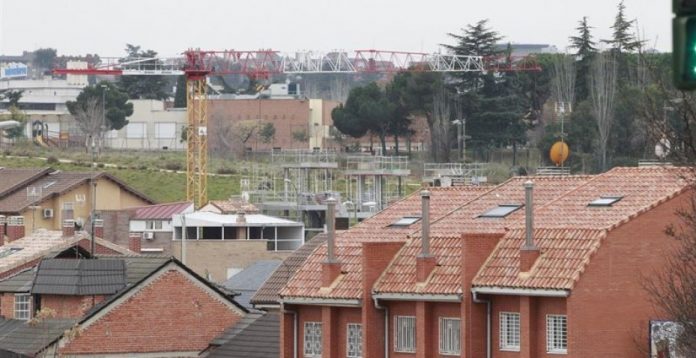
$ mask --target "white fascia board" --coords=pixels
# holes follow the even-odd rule
[[[361,299],[339,299],[319,298],[297,297],[285,297],[281,299],[281,304],[310,305],[332,306],[339,307],[361,307]]]
[[[416,301],[439,302],[454,302],[458,303],[461,302],[461,295],[457,294],[413,294],[391,293],[377,293],[373,294],[373,298],[380,300],[389,301]]]
[[[472,287],[471,292],[479,294],[500,295],[525,296],[546,297],[567,297],[571,294],[569,290],[559,289],[531,289],[519,288],[497,287]]]

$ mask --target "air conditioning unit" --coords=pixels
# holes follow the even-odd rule
[[[54,217],[54,213],[53,209],[48,208],[44,208],[46,209],[43,209],[43,218],[45,219],[52,218]]]
[[[154,233],[152,232],[144,232],[142,236],[143,236],[144,239],[149,240],[153,240],[154,238]]]

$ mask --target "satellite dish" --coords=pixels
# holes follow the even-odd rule
[[[569,155],[569,149],[568,144],[562,141],[557,141],[559,142],[554,143],[550,150],[549,156],[552,162],[558,166],[561,166],[567,159]]]
[[[663,137],[655,146],[655,154],[659,159],[663,160],[669,155],[671,147],[669,140]]]

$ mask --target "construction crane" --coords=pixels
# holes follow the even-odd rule
[[[274,75],[291,74],[372,73],[393,73],[402,71],[450,73],[455,72],[479,72],[540,71],[539,67],[532,57],[513,57],[509,56],[492,58],[434,53],[375,50],[337,51],[322,53],[309,51],[286,54],[273,50],[239,51],[234,50],[212,51],[190,49],[177,58],[102,58],[99,64],[88,64],[87,68],[54,69],[54,74],[61,75],[162,76],[186,76],[187,119],[186,184],[186,198],[198,208],[207,203],[208,151],[208,122],[207,77],[212,76],[221,76],[235,74],[245,75],[251,78],[269,78]]]

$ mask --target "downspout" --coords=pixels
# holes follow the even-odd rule
[[[486,357],[491,358],[492,356],[492,307],[490,299],[486,300],[480,299],[479,298],[476,291],[472,291],[472,302],[479,304],[485,303],[487,306],[486,311],[487,315],[486,322]]]
[[[293,358],[298,358],[298,318],[297,311],[294,311],[285,309],[285,305],[282,305],[282,314],[292,314],[293,316]]]
[[[388,306],[380,306],[377,297],[373,297],[375,308],[379,310],[383,310],[385,312],[384,325],[384,358],[389,358],[389,310]]]

